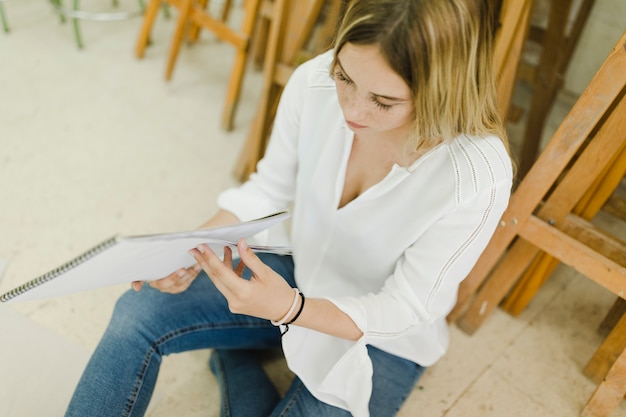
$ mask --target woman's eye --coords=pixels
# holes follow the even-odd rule
[[[391,110],[392,106],[393,105],[389,105],[382,103],[375,98],[371,98],[374,103],[380,110],[387,111]]]
[[[335,77],[341,81],[347,84],[351,84],[351,80],[347,79],[343,73],[339,71],[338,70],[335,74]]]

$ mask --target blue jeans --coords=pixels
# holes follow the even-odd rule
[[[282,399],[263,370],[255,352],[260,350],[280,348],[280,331],[267,320],[230,313],[226,301],[205,274],[201,273],[188,290],[178,295],[163,293],[146,285],[140,292],[130,290],[118,300],[110,323],[92,356],[77,386],[66,413],[66,417],[104,416],[127,417],[143,416],[151,398],[163,356],[198,349],[214,348],[210,364],[220,386],[222,396],[221,415],[238,417],[263,416],[350,416],[348,412],[321,402],[312,396],[296,376],[287,394]],[[425,369],[420,366],[369,346],[369,353],[373,363],[373,390],[370,407],[372,417],[394,416]],[[293,262],[290,256],[260,254],[262,260],[295,287]]]

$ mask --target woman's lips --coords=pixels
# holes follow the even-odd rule
[[[355,129],[362,129],[366,127],[366,126],[355,123],[350,121],[346,121],[347,125],[352,128]]]

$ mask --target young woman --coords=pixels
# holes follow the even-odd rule
[[[249,181],[218,196],[221,209],[205,226],[248,220],[293,206],[290,239],[294,256],[253,254],[242,240],[238,246],[241,263],[233,269],[232,254],[227,248],[222,260],[204,245],[190,251],[200,266],[182,270],[149,285],[138,284],[118,301],[110,324],[81,379],[68,410],[67,416],[141,416],[147,407],[163,355],[194,349],[214,348],[210,364],[222,389],[222,416],[394,416],[424,370],[443,356],[448,344],[446,316],[455,303],[457,289],[488,242],[508,201],[513,174],[505,137],[496,106],[492,68],[492,29],[486,0],[352,0],[341,23],[334,48],[299,67],[284,90],[266,155]],[[287,394],[281,399],[250,351],[281,346],[295,378]]]

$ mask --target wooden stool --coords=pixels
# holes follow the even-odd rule
[[[626,293],[626,244],[593,226],[586,218],[589,213],[594,214],[622,180],[626,169],[626,37],[625,33],[572,109],[513,195],[499,227],[477,263],[460,287],[457,306],[449,317],[466,332],[473,333],[500,302],[537,255],[545,252],[621,297]],[[583,412],[584,417],[609,415],[626,392],[626,354],[621,351],[605,380],[598,388]],[[620,393],[616,401],[614,392]]]
[[[150,0],[146,10],[136,47],[136,54],[138,58],[143,57],[150,33],[160,5],[164,2],[177,8],[179,12],[166,66],[165,76],[166,80],[171,79],[174,67],[186,30],[190,27],[192,40],[197,37],[197,31],[201,28],[209,30],[215,34],[219,39],[228,43],[235,47],[236,55],[231,75],[227,89],[222,119],[222,127],[228,131],[232,130],[234,117],[240,94],[250,44],[250,40],[261,0],[246,0],[242,25],[240,31],[233,30],[222,20],[212,17],[205,9],[209,0]],[[221,19],[227,19],[229,14],[225,9],[230,9],[230,2],[227,2],[223,10]]]
[[[257,111],[246,142],[243,148],[234,171],[235,177],[241,181],[245,181],[256,168],[256,164],[263,156],[269,137],[282,89],[298,64],[311,57],[299,55],[310,38],[316,23],[324,6],[325,0],[275,0],[272,11],[271,25],[264,62],[264,76],[262,94]],[[328,3],[330,10],[326,17],[326,22],[334,27],[338,17],[341,4],[340,0],[332,0]],[[313,55],[317,53],[322,51],[314,51]]]

